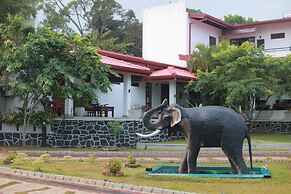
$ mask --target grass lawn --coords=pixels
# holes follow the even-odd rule
[[[278,193],[283,194],[290,193],[291,187],[291,163],[257,163],[253,166],[265,166],[267,165],[272,173],[272,179],[220,179],[198,178],[185,178],[179,177],[175,178],[171,177],[153,177],[146,175],[145,170],[146,167],[153,167],[159,164],[155,163],[142,163],[142,167],[134,169],[128,168],[123,169],[125,176],[121,177],[109,177],[102,175],[105,164],[105,162],[91,162],[84,160],[86,161],[51,161],[48,163],[43,164],[42,168],[44,172],[58,174],[82,177],[100,180],[107,179],[114,182],[125,183],[139,185],[143,185],[155,187],[201,193],[225,193],[232,194],[230,193],[241,194],[245,193],[268,194]],[[29,158],[28,160],[24,160],[22,164],[12,165],[10,167],[29,170],[33,170],[32,161],[36,159]],[[230,164],[213,164],[210,166],[227,166]],[[165,164],[160,164],[161,165],[179,165],[172,163]],[[211,164],[202,164],[200,166],[208,166]]]
[[[259,143],[291,143],[291,135],[287,135],[271,134],[252,134],[251,137],[252,142]],[[186,143],[184,139],[180,140],[169,141],[161,142],[163,144],[184,144]]]

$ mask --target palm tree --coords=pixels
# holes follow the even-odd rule
[[[212,58],[212,54],[213,52],[216,48],[216,46],[212,46],[210,47],[206,45],[202,44],[198,44],[194,50],[188,61],[188,69],[193,72],[197,72],[197,70],[199,70],[203,72],[208,72],[212,70],[213,69]]]

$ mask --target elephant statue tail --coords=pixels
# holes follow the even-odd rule
[[[252,159],[252,149],[250,135],[249,130],[246,135],[246,137],[248,142],[249,150],[250,164],[251,168],[253,168]]]

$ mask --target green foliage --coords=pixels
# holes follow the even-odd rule
[[[23,163],[23,159],[28,156],[27,155],[26,153],[18,153],[12,161],[13,164],[18,165]]]
[[[142,40],[142,24],[136,17],[132,10],[125,11],[117,1],[113,0],[73,0],[68,3],[65,3],[61,0],[44,0],[43,9],[46,17],[44,21],[44,25],[52,29],[67,33],[71,33],[75,30],[69,27],[73,25],[80,35],[85,36],[91,39],[96,47],[107,50],[124,53],[133,54],[137,56],[141,56]]]
[[[111,84],[107,75],[111,72],[108,66],[101,63],[94,47],[87,38],[76,35],[66,35],[51,31],[46,28],[39,28],[33,31],[33,28],[24,26],[20,17],[10,18],[6,24],[0,26],[0,39],[4,44],[0,46],[1,53],[0,60],[0,72],[5,72],[10,75],[10,82],[0,82],[0,86],[11,92],[22,100],[22,110],[24,115],[23,122],[23,133],[25,133],[27,126],[30,122],[33,113],[42,100],[54,95],[65,98],[70,98],[75,95],[84,95],[89,96],[93,99],[96,98],[95,90],[97,89],[103,92],[107,92],[110,88]],[[93,76],[95,79],[94,83],[87,82],[88,76]],[[18,34],[16,39],[14,39],[14,34]]]
[[[24,116],[23,111],[19,110],[18,111],[10,112],[8,112],[2,115],[1,120],[2,123],[5,123],[11,125],[18,125],[18,126],[23,124],[23,120]]]
[[[11,154],[7,156],[6,156],[4,160],[3,159],[3,164],[8,165],[12,164],[14,159],[15,159],[16,155],[15,154]]]
[[[90,106],[92,100],[91,97],[82,95],[78,96],[75,96],[74,99],[74,106],[77,107],[85,107]]]
[[[114,159],[110,159],[108,163],[105,167],[106,171],[107,169],[109,173],[116,173],[121,172],[123,165],[122,160],[118,158],[112,158]]]
[[[116,148],[117,139],[119,135],[120,134],[122,133],[124,129],[122,125],[118,122],[108,122],[108,126],[111,131],[111,132],[114,136],[114,145]]]
[[[43,161],[47,163],[48,162],[51,160],[51,155],[47,153],[40,155],[40,157]]]
[[[133,156],[135,155],[129,154],[127,158],[127,163],[130,164],[136,164],[136,158]]]
[[[204,13],[199,9],[186,8],[186,11],[189,13]]]
[[[242,16],[236,14],[232,15],[231,14],[224,16],[224,21],[230,24],[243,24],[250,23],[254,22],[253,18],[247,17],[249,18],[246,18]]]
[[[108,126],[111,130],[111,131],[114,136],[118,136],[119,134],[123,132],[123,130],[124,130],[122,125],[120,123],[116,122],[108,122]]]
[[[192,91],[200,93],[202,101],[204,105],[223,105],[237,108],[241,106],[246,110],[254,110],[253,103],[256,97],[272,95],[277,87],[277,82],[274,77],[274,73],[271,68],[273,65],[268,62],[269,58],[265,56],[262,50],[246,42],[239,47],[234,45],[229,46],[221,45],[210,51],[206,55],[208,58],[203,58],[204,55],[198,53],[192,56],[195,57],[199,57],[195,60],[204,62],[199,65],[196,63],[191,63],[193,69],[197,69],[198,80],[190,82],[187,87]],[[204,61],[199,58],[205,59]]]
[[[0,23],[5,23],[7,20],[8,15],[20,15],[24,17],[25,18],[30,19],[31,17],[35,18],[36,17],[36,13],[39,7],[38,6],[41,0],[1,0],[0,3]]]
[[[36,126],[42,126],[43,124],[48,125],[53,124],[56,117],[56,114],[50,111],[37,111],[39,112],[34,112],[31,117],[31,123]]]
[[[44,165],[45,161],[43,159],[39,159],[34,161],[33,162],[32,164],[34,168],[34,171],[39,172],[43,172],[42,167]]]

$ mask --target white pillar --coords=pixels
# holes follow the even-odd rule
[[[66,117],[73,117],[73,106],[74,108],[73,103],[73,99],[69,98],[66,98],[65,101],[64,113]]]
[[[129,74],[124,74],[123,77],[123,82],[124,86],[123,91],[123,116],[126,117],[128,116],[128,111],[130,110],[131,102],[131,75]]]
[[[169,102],[170,106],[172,104],[176,104],[176,81],[170,81],[169,84]]]

